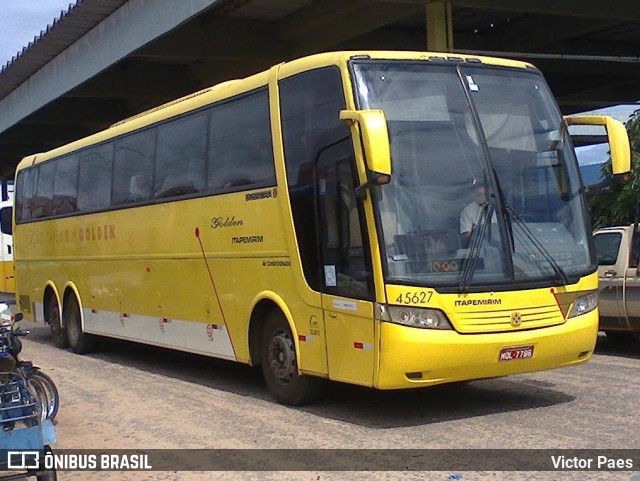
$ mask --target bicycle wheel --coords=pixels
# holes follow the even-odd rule
[[[48,375],[39,370],[34,370],[27,376],[27,381],[34,391],[41,405],[43,416],[43,418],[47,418],[53,421],[58,411],[59,403],[59,395],[55,384]]]

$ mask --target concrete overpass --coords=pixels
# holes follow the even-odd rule
[[[80,0],[0,71],[0,175],[10,175],[20,158],[30,153],[47,150],[103,128],[120,119],[211,84],[251,74],[281,61],[321,51],[343,49],[400,49],[423,50],[428,48],[514,57],[535,63],[544,73],[565,113],[640,100],[640,10],[627,0],[536,0],[452,0],[447,4],[415,0],[159,0]]]

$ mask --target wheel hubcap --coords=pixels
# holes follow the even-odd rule
[[[296,374],[297,370],[294,345],[288,333],[279,330],[276,335],[273,337],[269,346],[269,363],[272,371],[275,376],[281,383],[286,384],[290,382]]]

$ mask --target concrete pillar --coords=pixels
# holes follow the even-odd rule
[[[427,50],[431,51],[448,52],[453,52],[452,9],[451,3],[439,1],[427,1],[426,6],[426,20],[427,42]]]

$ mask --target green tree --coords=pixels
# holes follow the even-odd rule
[[[593,228],[595,229],[607,226],[629,224],[634,222],[637,206],[640,201],[640,110],[636,110],[625,125],[629,136],[631,151],[631,172],[622,176],[613,176],[611,169],[611,162],[606,162],[603,166],[602,173],[603,181],[594,191],[588,193],[590,214]]]

